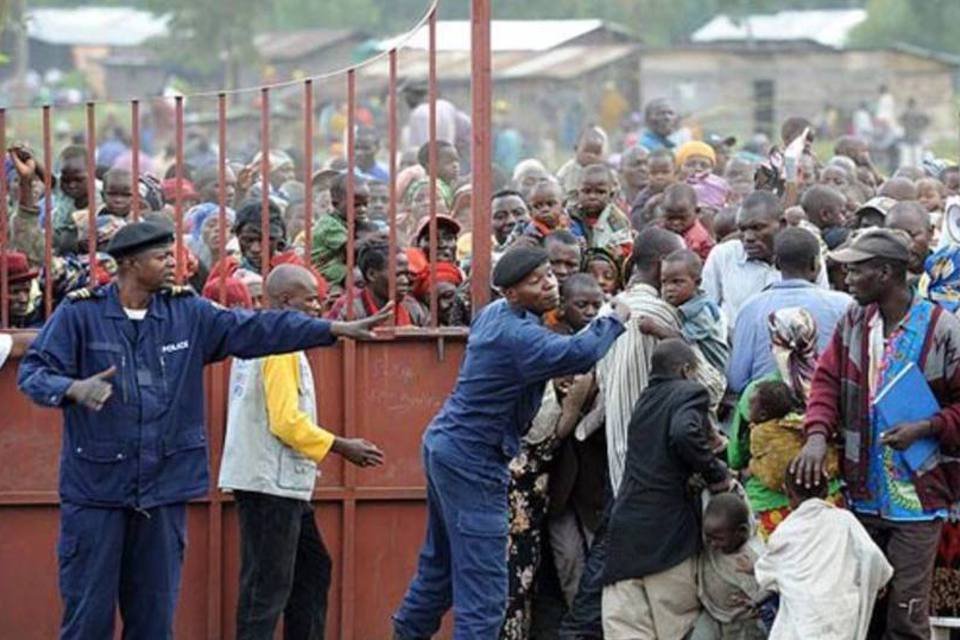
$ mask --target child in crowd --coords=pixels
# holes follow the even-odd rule
[[[705,386],[691,379],[698,367],[698,355],[682,340],[670,339],[659,342],[651,354],[650,383],[639,395],[628,428],[628,447],[623,478],[612,507],[608,528],[607,549],[603,573],[602,618],[604,638],[685,638],[693,628],[700,613],[697,578],[697,556],[701,547],[700,503],[688,490],[692,476],[699,473],[712,494],[728,492],[732,483],[727,468],[716,458],[709,444],[708,417],[710,398]]]
[[[734,157],[729,160],[724,171],[724,178],[728,184],[731,191],[728,200],[732,203],[739,203],[751,193],[754,191],[754,176],[756,168],[753,162],[748,159],[739,157]]]
[[[940,181],[934,178],[922,178],[916,182],[917,192],[917,199],[924,207],[930,213],[942,212],[945,198],[947,194],[945,187]]]
[[[738,237],[739,233],[736,220],[739,209],[739,205],[732,205],[724,208],[718,211],[713,220],[713,234],[719,244],[731,238]]]
[[[802,417],[790,387],[780,380],[767,380],[757,384],[750,398],[749,410],[750,430],[750,452],[749,473],[772,491],[781,490],[783,476],[790,461],[799,454],[803,444]],[[831,479],[838,476],[838,460],[836,449],[831,446],[827,460],[827,474]]]
[[[571,230],[584,244],[586,248],[605,248],[615,255],[624,258],[630,255],[633,244],[630,222],[625,215],[613,202],[615,190],[613,172],[608,166],[601,164],[593,164],[582,169],[575,207],[570,213],[571,221]]]
[[[819,229],[819,233],[829,249],[835,248],[844,242],[849,234],[849,230],[845,225],[846,218],[845,213],[846,199],[842,193],[831,187],[824,185],[814,185],[804,193],[800,200],[800,204],[808,220]]]
[[[920,203],[930,215],[930,221],[934,231],[934,235],[933,246],[936,246],[939,240],[946,190],[942,182],[934,178],[922,178],[916,182],[918,195],[917,199]]]
[[[664,227],[682,237],[688,249],[697,254],[701,259],[705,260],[716,243],[700,220],[698,214],[698,200],[695,188],[683,183],[679,183],[669,186],[664,193],[660,207]]]
[[[807,487],[793,470],[788,468],[783,481],[792,511],[769,538],[765,551],[753,568],[760,590],[780,593],[780,606],[769,637],[774,640],[841,639],[863,640],[867,637],[873,607],[878,593],[892,576],[893,570],[883,554],[854,515],[825,501],[828,486],[825,480]]]
[[[634,199],[630,213],[630,220],[635,230],[640,231],[655,218],[649,216],[646,207],[650,200],[656,196],[661,194],[672,184],[677,180],[674,157],[670,149],[662,148],[651,153],[648,159],[648,185]]]
[[[134,185],[132,172],[122,169],[111,169],[106,172],[103,179],[103,198],[104,206],[99,210],[98,215],[108,214],[125,219],[130,215]]]
[[[437,191],[443,202],[445,212],[452,210],[455,192],[460,175],[460,158],[455,145],[439,139],[436,143],[436,151]],[[409,187],[415,194],[424,191],[429,195],[430,143],[426,143],[420,147],[417,157],[419,164],[426,172],[426,176]]]
[[[891,198],[899,202],[917,200],[918,196],[918,190],[914,181],[908,178],[900,177],[893,177],[883,182],[876,195]]]
[[[551,177],[537,183],[531,188],[529,200],[530,222],[523,230],[522,234],[536,239],[538,243],[542,244],[544,239],[551,233],[559,229],[568,228],[566,216],[563,210],[563,193],[559,182]]]
[[[681,337],[689,343],[697,346],[708,363],[720,371],[725,371],[730,353],[727,341],[727,327],[725,319],[718,306],[700,287],[701,283],[702,262],[696,254],[689,250],[677,250],[665,257],[661,265],[661,295],[664,301],[675,307],[681,318],[681,333],[677,332],[649,318],[642,318],[639,323],[642,332],[664,339]]]
[[[707,206],[718,209],[726,205],[730,199],[730,187],[722,177],[715,175],[713,171],[716,164],[716,157],[714,149],[709,145],[700,141],[689,141],[680,146],[676,153],[676,163],[682,179],[696,191],[696,204],[702,206]]]
[[[575,156],[563,165],[557,172],[557,178],[563,190],[565,201],[572,202],[576,200],[584,169],[592,165],[603,163],[606,154],[607,140],[607,135],[601,128],[594,126],[587,126],[579,135],[575,149]]]
[[[622,273],[620,261],[606,249],[594,248],[586,251],[583,262],[584,271],[594,277],[599,284],[607,299],[611,298],[622,290]]]
[[[939,179],[944,185],[946,196],[953,196],[960,195],[960,167],[953,165],[945,168],[940,172]]]
[[[833,187],[842,190],[852,185],[851,177],[846,169],[838,165],[831,164],[824,167],[820,174],[819,184]]]
[[[725,493],[710,497],[706,493],[702,527],[704,544],[698,560],[699,598],[704,608],[689,640],[763,640],[766,635],[753,603],[759,599],[760,591],[751,569],[763,552],[764,544],[756,534],[751,512],[745,499],[735,493]]]
[[[804,223],[810,223],[802,207],[798,205],[794,205],[784,210],[784,221],[788,226],[797,227],[803,226]]]

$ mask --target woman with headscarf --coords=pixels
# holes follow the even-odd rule
[[[771,339],[771,347],[777,366],[776,371],[753,381],[745,388],[737,403],[729,435],[728,464],[733,469],[741,471],[741,478],[752,509],[756,514],[759,533],[765,540],[790,513],[789,500],[782,490],[771,488],[749,470],[751,461],[751,401],[758,388],[766,383],[781,382],[789,387],[792,402],[801,412],[805,406],[817,358],[817,324],[808,311],[799,307],[788,307],[770,313],[768,323]],[[780,423],[789,422],[796,425],[796,434],[783,431],[781,450],[796,448],[792,455],[778,452],[788,459],[798,454],[802,443],[802,422],[797,415],[792,414]],[[836,503],[842,502],[839,481],[835,479],[830,482],[830,501]]]
[[[212,267],[220,258],[219,217],[219,204],[215,203],[205,202],[192,207],[186,214],[186,226],[189,233],[184,240],[189,251],[196,257],[198,264],[195,275],[191,280],[191,284],[199,291],[204,287]],[[234,219],[234,211],[228,206],[225,211],[226,236],[223,240],[224,245],[229,241]]]

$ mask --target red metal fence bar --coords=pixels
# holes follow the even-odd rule
[[[313,85],[312,80],[308,79],[304,83],[303,108],[303,133],[304,155],[303,160],[304,190],[305,194],[304,205],[304,259],[309,264],[312,246],[313,210],[313,124],[314,113],[313,98]]]
[[[175,96],[175,144],[176,148],[175,157],[175,226],[176,284],[182,285],[185,278],[185,249],[183,239],[183,191],[184,169],[183,147],[184,141],[184,111],[183,96]]]
[[[428,73],[429,129],[428,165],[429,177],[429,268],[430,296],[429,303],[431,319],[431,327],[436,328],[439,323],[439,317],[437,283],[437,256],[438,250],[437,205],[437,113],[436,105],[437,97],[436,36],[436,12],[434,8],[428,19],[429,30]]]
[[[227,222],[226,215],[226,172],[227,166],[226,143],[226,94],[221,92],[217,97],[218,158],[218,191],[217,195],[218,201],[218,261],[222,261],[226,255]],[[226,277],[221,273],[218,296],[221,305],[227,305]]]
[[[489,300],[490,294],[492,243],[491,215],[490,204],[492,193],[491,167],[492,161],[491,111],[492,93],[492,69],[490,49],[491,0],[472,0],[472,28],[471,39],[472,61],[471,87],[472,105],[472,145],[471,150],[472,200],[471,205],[472,227],[471,271],[470,277],[471,307],[475,315]]]
[[[344,295],[347,301],[347,320],[354,319],[353,307],[355,252],[356,215],[355,202],[356,180],[355,140],[356,114],[356,77],[354,68],[347,71],[347,217],[346,274]]]
[[[8,262],[9,225],[8,196],[8,180],[6,158],[0,164],[0,244],[3,244],[0,248],[0,323],[3,329],[9,327],[9,299]],[[5,154],[7,153],[6,132],[6,110],[0,107],[0,149]],[[52,215],[48,204],[46,214],[47,219]],[[50,171],[51,167],[48,165],[45,170]]]
[[[97,250],[96,199],[96,171],[95,155],[96,145],[95,102],[88,102],[86,106],[86,156],[87,196],[88,204],[87,208],[88,234],[87,240],[88,244],[88,257],[92,281],[96,259]]]
[[[53,285],[52,268],[53,254],[52,193],[52,177],[51,173],[53,165],[52,156],[51,125],[50,127],[51,109],[49,105],[44,105],[42,111],[42,122],[44,202],[47,214],[44,220],[44,268],[46,276],[44,280],[44,318],[50,317],[53,305]],[[20,189],[27,188],[32,188],[32,185],[21,185]]]
[[[140,183],[140,133],[139,110],[139,101],[135,99],[131,101],[131,159],[132,191],[131,212],[134,222],[139,221],[140,215],[140,191],[139,187]]]
[[[397,155],[398,151],[397,102],[397,49],[390,49],[389,56],[388,107],[388,156],[389,186],[388,219],[389,223],[388,248],[388,288],[390,300],[396,300],[397,294],[397,198]]]
[[[270,245],[270,215],[269,211],[270,199],[270,142],[269,109],[270,91],[268,87],[261,88],[260,105],[261,126],[260,130],[261,144],[260,174],[261,182],[261,270],[262,276],[265,280],[269,271],[271,258]]]

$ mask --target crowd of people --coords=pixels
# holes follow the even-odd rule
[[[490,314],[508,327],[515,319],[486,309],[475,323],[455,391],[428,428],[423,445],[431,504],[427,537],[415,577],[394,619],[397,638],[429,637],[452,598],[436,581],[452,570],[455,628],[472,637],[531,638],[929,638],[931,615],[957,615],[958,539],[957,395],[960,390],[957,246],[943,213],[960,186],[957,165],[928,156],[885,177],[873,163],[867,142],[849,134],[834,140],[832,157],[816,157],[814,125],[799,116],[784,120],[779,141],[762,159],[738,151],[729,136],[678,142],[675,112],[666,100],[647,104],[647,126],[626,149],[613,150],[603,129],[586,126],[569,161],[552,174],[534,159],[518,163],[511,188],[493,198],[494,282],[508,305],[539,316],[548,330],[583,340],[562,348],[544,337],[535,349],[511,343],[520,378],[492,368]],[[516,395],[501,398],[516,424],[491,419],[486,425],[498,453],[482,446],[473,421],[492,398],[491,379],[516,386]],[[491,465],[508,455],[509,484],[503,489],[510,528],[500,530],[495,499],[500,489],[482,474],[450,476],[451,463]],[[543,281],[534,256],[517,272],[518,252],[540,248],[560,291],[556,309],[524,297],[524,287]],[[598,321],[621,304],[630,310],[621,336],[605,346]],[[502,537],[509,550],[500,593],[496,558],[469,536]],[[461,504],[457,482],[484,488],[483,498]],[[528,385],[550,377],[531,414]],[[549,365],[527,363],[533,349]],[[917,407],[921,391],[932,403]]]
[[[468,289],[472,261],[471,186],[462,161],[465,116],[445,101],[436,142],[423,139],[424,96],[413,89],[396,183],[398,247],[391,279],[388,236],[389,173],[377,128],[360,124],[355,135],[356,171],[350,179],[343,158],[334,158],[304,186],[302,168],[285,149],[270,149],[266,221],[258,153],[222,168],[208,148],[185,156],[179,190],[175,169],[133,176],[124,150],[90,167],[84,146],[67,145],[48,168],[27,145],[15,145],[5,154],[10,232],[6,262],[11,326],[25,328],[45,325],[44,288],[52,287],[52,322],[76,317],[88,333],[94,318],[57,311],[85,298],[102,298],[109,314],[110,283],[135,273],[129,246],[149,224],[152,249],[174,239],[176,202],[183,207],[181,253],[171,255],[196,291],[231,308],[299,310],[334,321],[391,318],[395,326],[430,326],[433,295],[440,326],[467,326],[475,316],[469,344],[531,340],[508,355],[469,351],[452,399],[430,427],[436,441],[466,436],[510,472],[470,465],[463,448],[428,447],[429,534],[414,582],[395,618],[397,638],[429,637],[453,602],[457,638],[927,638],[930,614],[960,616],[960,462],[960,321],[960,247],[947,229],[946,205],[960,192],[960,166],[928,156],[885,176],[873,163],[867,141],[850,134],[837,138],[830,158],[814,154],[815,125],[799,116],[784,119],[779,140],[760,156],[717,134],[683,141],[671,103],[655,99],[645,107],[643,127],[616,149],[600,126],[584,126],[568,161],[552,171],[534,157],[522,160],[497,180],[490,205],[494,274],[490,311],[471,310]],[[309,504],[317,463],[332,449],[356,464],[381,464],[384,455],[374,446],[317,431],[314,400],[282,393],[313,387],[305,357],[266,355],[283,341],[253,349],[241,338],[195,359],[206,362],[233,354],[253,358],[233,368],[230,420],[233,431],[259,429],[270,437],[251,445],[228,435],[221,487],[236,492],[244,534],[240,621],[253,637],[269,637],[282,611],[310,638],[322,625],[330,562],[270,573],[278,558],[301,563],[298,545],[319,541]],[[310,472],[264,488],[245,466],[250,455],[284,458],[288,447]],[[901,384],[913,370],[939,409],[890,418],[883,401],[912,405]],[[55,382],[20,372],[26,391],[45,404],[65,403],[63,388],[44,401]],[[504,411],[524,424],[494,443],[483,425]],[[508,518],[463,507],[471,501],[501,499]],[[35,348],[34,370],[67,362],[67,355],[42,356],[51,338]],[[102,386],[92,382],[76,402],[102,410]],[[282,544],[265,529],[268,522],[300,532]],[[429,573],[443,553],[453,558],[453,576]],[[334,324],[290,349],[325,343]],[[436,255],[430,248],[430,201],[436,202]],[[483,404],[462,423],[471,393],[482,394]],[[284,511],[258,494],[298,501]],[[52,228],[53,261],[45,261],[46,224]],[[140,197],[139,224],[130,213],[135,190]],[[312,202],[313,221],[307,234],[304,202]],[[145,378],[169,385],[162,367]],[[262,277],[267,256],[274,282]],[[88,486],[67,497],[86,500]]]

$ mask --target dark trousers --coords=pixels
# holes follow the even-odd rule
[[[181,503],[137,511],[131,509],[87,507],[65,502],[60,507],[60,536],[58,544],[59,583],[63,604],[63,612],[60,639],[109,640],[113,638],[115,614],[118,603],[123,625],[123,639],[164,640],[171,638],[175,606],[178,597],[185,542],[185,505]]]
[[[920,522],[893,522],[872,516],[856,514],[874,541],[883,551],[894,572],[885,596],[876,603],[868,637],[887,640],[928,639],[930,635],[929,611],[933,571],[942,525],[942,521]]]
[[[421,549],[416,573],[394,618],[395,637],[409,640],[430,638],[438,631],[443,614],[452,606],[454,611],[454,640],[493,640],[497,638],[505,615],[508,593],[507,551],[508,533],[508,510],[507,503],[508,473],[505,461],[486,461],[463,457],[443,436],[437,437],[428,432],[423,448],[424,467],[426,471],[428,520],[426,539]]]
[[[603,633],[601,603],[603,587],[602,577],[607,557],[609,519],[614,500],[608,495],[607,503],[601,520],[595,533],[594,541],[588,552],[583,573],[580,580],[578,591],[570,608],[562,622],[559,637],[565,640],[594,640],[603,638]]]
[[[306,501],[253,492],[235,491],[239,522],[241,559],[240,584],[237,612],[237,640],[271,640],[282,613],[284,617],[284,639],[289,640],[323,640],[328,592],[331,580],[331,560],[316,524],[312,505]]]

